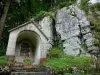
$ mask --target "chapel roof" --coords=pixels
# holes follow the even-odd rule
[[[18,27],[15,27],[7,31],[11,32],[17,29],[27,25],[31,23],[33,23],[36,27],[38,24],[32,20],[31,20],[27,22],[17,26]]]

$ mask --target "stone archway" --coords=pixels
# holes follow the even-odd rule
[[[30,56],[32,59],[34,63],[39,63],[39,58],[40,58],[40,45],[41,45],[41,40],[38,34],[36,32],[27,30],[22,31],[18,34],[17,40],[16,39],[15,60],[16,62],[23,62],[23,59],[25,56]],[[22,44],[26,44],[26,46],[24,46],[23,51],[21,51]],[[30,49],[28,51],[26,46],[29,45]],[[27,51],[25,51],[26,49]],[[25,47],[26,47],[26,48]],[[30,50],[30,51],[29,51]],[[23,53],[22,53],[23,52]]]

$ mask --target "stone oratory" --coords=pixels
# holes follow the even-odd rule
[[[33,64],[39,64],[41,60],[45,59],[47,55],[47,52],[51,45],[50,44],[50,37],[45,35],[41,29],[39,27],[34,21],[30,21],[26,23],[14,28],[8,31],[10,32],[8,44],[7,50],[6,52],[6,56],[7,56],[9,60],[14,60],[16,62],[23,62],[24,58],[24,57],[29,56],[32,58],[33,62]],[[50,35],[51,37],[51,32]],[[49,34],[48,32],[47,34]]]

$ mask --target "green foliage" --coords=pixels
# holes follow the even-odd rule
[[[29,57],[25,57],[24,60],[24,65],[32,65],[32,59]]]
[[[90,75],[92,74],[82,73],[77,73],[77,75]],[[63,74],[66,75],[73,75],[75,74],[68,73]]]
[[[96,62],[96,67],[95,71],[98,73],[100,73],[100,59],[97,59]]]
[[[19,4],[12,0],[11,1],[9,9],[7,16],[6,22],[3,33],[2,32],[3,36],[2,34],[2,39],[0,41],[0,56],[7,54],[6,53],[7,46],[9,35],[9,34],[8,30],[13,28],[19,25],[28,21],[39,12],[43,10],[44,11],[48,11],[49,7],[49,4],[45,4],[43,3],[39,0],[21,0],[21,2]]]
[[[0,66],[5,66],[8,62],[6,57],[4,56],[0,56]]]
[[[5,55],[7,46],[7,42],[5,43],[3,39],[1,42],[0,40],[0,56]]]
[[[88,0],[81,0],[81,6],[80,4],[81,9],[85,11],[87,15],[88,13]]]
[[[75,0],[68,0],[65,2],[58,2],[56,5],[56,6],[61,8],[66,7],[75,3],[77,1]]]
[[[63,74],[66,75],[72,75],[74,74],[68,73]]]
[[[91,23],[92,29],[91,27],[94,38],[95,36],[94,42],[95,46],[100,47],[100,16],[99,18],[100,14],[100,3],[91,4],[91,5],[88,4],[88,0],[81,0],[81,7],[85,12],[88,19]]]
[[[38,21],[42,19],[43,17],[47,15],[54,19],[55,19],[55,15],[51,12],[41,11],[39,13],[38,12],[34,18],[34,20]]]
[[[91,23],[92,27],[92,31],[94,38],[95,36],[94,43],[97,47],[100,47],[100,16],[99,18],[100,14],[100,3],[96,3],[96,4],[89,6],[89,11],[92,13],[89,13],[88,17]]]
[[[78,69],[82,69],[87,70],[92,68],[91,64],[92,60],[90,57],[84,56],[77,56],[67,55],[62,58],[48,58],[47,62],[43,63],[43,65],[51,67],[53,70],[66,69],[70,69],[72,67],[77,67]]]
[[[41,11],[48,11],[50,7],[49,4],[45,4],[43,3],[39,0],[21,0],[20,4],[17,3],[13,1],[11,1],[8,14],[6,23],[9,29],[13,28],[21,24],[27,22],[25,21],[29,21],[33,16],[37,16],[35,15]]]
[[[38,20],[37,21],[44,17],[45,13],[45,11],[40,11],[39,14],[38,12],[34,18],[34,20]]]
[[[90,75],[92,74],[84,73],[77,73],[77,75]],[[65,75],[76,75],[74,74],[66,73]]]
[[[52,12],[47,12],[45,13],[53,19],[55,19],[55,14]]]
[[[53,57],[58,58],[63,56],[64,55],[63,50],[62,50],[59,48],[52,48],[49,50],[48,57],[52,58]]]
[[[2,35],[2,39],[0,41],[0,56],[5,56],[7,47],[8,39],[9,38],[8,29],[9,28],[5,27],[3,32]]]

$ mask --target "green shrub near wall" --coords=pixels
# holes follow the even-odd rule
[[[52,48],[49,50],[48,57],[51,58],[58,58],[63,56],[64,55],[63,50],[59,49],[61,48],[54,47],[56,48]]]
[[[3,66],[7,64],[8,62],[7,58],[4,56],[0,56],[0,66]]]

